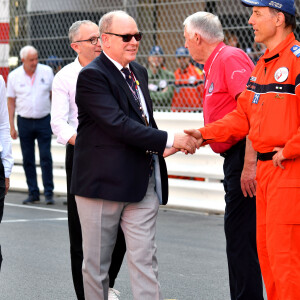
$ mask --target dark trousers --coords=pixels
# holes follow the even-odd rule
[[[68,216],[69,233],[70,241],[71,266],[74,286],[76,294],[78,299],[84,299],[84,293],[82,271],[83,254],[82,245],[82,238],[81,227],[76,204],[75,197],[70,191],[72,171],[73,162],[74,146],[68,144],[66,150],[66,162],[67,188]],[[109,286],[112,287],[114,286],[115,280],[121,267],[124,256],[126,251],[126,247],[125,240],[123,232],[119,226],[119,229],[116,244],[112,256],[111,265],[109,271]]]
[[[39,149],[40,163],[42,174],[42,178],[44,189],[44,196],[52,196],[54,187],[53,180],[52,160],[51,151],[51,143],[52,133],[50,125],[50,114],[45,117],[40,119],[29,119],[18,116],[17,121],[20,141],[23,158],[23,166],[29,191],[29,195],[39,200],[39,190],[37,180],[35,157],[35,140],[37,140]]]
[[[226,245],[229,273],[230,292],[232,300],[263,300],[263,291],[262,278],[258,259],[256,243],[256,198],[244,197],[241,190],[240,180],[244,162],[245,148],[245,139],[231,148],[226,154],[223,167],[224,171],[224,182],[226,209],[225,207],[224,225],[226,240]]]
[[[5,192],[5,176],[4,169],[1,158],[0,159],[0,223],[1,223],[3,215],[4,206]],[[0,269],[1,271],[2,259],[3,261],[1,250],[1,244],[0,247]]]

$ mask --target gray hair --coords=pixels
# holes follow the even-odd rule
[[[99,21],[99,25],[100,39],[101,43],[102,41],[102,34],[106,32],[109,32],[113,21],[113,17],[117,15],[122,15],[131,17],[127,12],[120,10],[114,10],[103,15]]]
[[[21,48],[20,52],[20,56],[21,60],[26,58],[27,56],[30,52],[34,53],[38,53],[37,49],[30,45],[26,45],[28,46],[23,46],[25,47]]]
[[[95,23],[89,20],[80,20],[82,21],[77,21],[73,23],[69,29],[69,31],[68,35],[70,43],[71,43],[75,40],[74,39],[79,33],[80,26],[84,24],[95,24]]]
[[[224,35],[222,26],[218,16],[215,15],[208,12],[201,11],[196,13],[195,13],[186,18],[183,24],[185,26],[187,33],[191,35],[197,33],[201,35],[208,43],[212,44],[218,42],[222,42],[224,39]]]

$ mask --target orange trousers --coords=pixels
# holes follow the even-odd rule
[[[300,158],[292,160],[287,160],[283,162],[284,170],[278,167],[274,167],[272,161],[258,162],[257,173],[257,247],[260,265],[267,293],[268,300],[300,300]]]

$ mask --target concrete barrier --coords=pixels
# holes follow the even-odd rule
[[[170,157],[166,158],[167,166],[169,175],[186,177],[185,179],[173,178],[169,178],[169,201],[168,205],[177,208],[194,209],[222,213],[224,212],[225,205],[224,200],[224,191],[222,181],[224,177],[222,168],[223,158],[212,151],[209,146],[201,147],[194,155],[186,155],[180,152]],[[177,132],[187,128],[198,128],[203,126],[203,115],[198,113],[164,113],[156,112],[155,118],[160,129],[170,132]],[[55,190],[54,191],[56,195],[66,195],[66,177],[64,168],[65,154],[65,147],[57,143],[54,137],[52,143],[53,170]],[[20,191],[27,191],[26,179],[22,165],[22,155],[18,139],[12,142],[13,148],[13,154],[15,161],[15,165],[11,177],[11,190]],[[38,148],[36,145],[36,157],[38,181],[41,192],[43,192],[43,188],[39,163],[39,157]],[[198,180],[193,180],[200,177],[202,181]]]

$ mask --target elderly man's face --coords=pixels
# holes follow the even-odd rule
[[[191,57],[197,62],[203,64],[205,63],[203,55],[202,46],[198,44],[197,43],[196,36],[195,34],[191,34],[187,29],[187,27],[186,26],[184,31],[185,43],[185,49],[186,47],[189,51]]]
[[[109,34],[103,34],[102,38],[105,52],[113,59],[118,62],[123,66],[125,66],[130,62],[136,59],[136,55],[138,51],[139,43],[134,37],[128,42],[123,41],[122,37]],[[124,15],[114,15],[111,27],[109,31],[112,33],[122,35],[130,34],[133,35],[139,33],[136,23],[132,17]]]
[[[33,51],[30,51],[25,58],[22,59],[23,65],[26,72],[26,73],[33,74],[35,71],[37,67],[38,61],[38,53]]]

